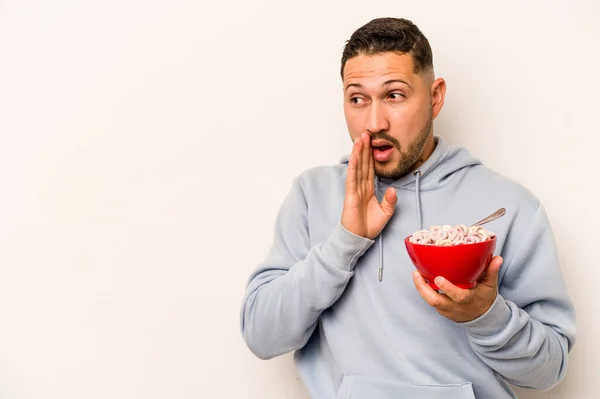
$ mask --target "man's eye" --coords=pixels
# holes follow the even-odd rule
[[[351,103],[356,104],[362,104],[364,101],[364,99],[359,97],[353,97],[350,99]]]
[[[406,97],[401,93],[396,92],[394,93],[390,93],[390,98],[394,100],[401,100]]]

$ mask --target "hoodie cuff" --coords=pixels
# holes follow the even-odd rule
[[[352,271],[354,268],[358,259],[363,255],[374,242],[373,240],[354,234],[345,229],[339,221],[322,248],[322,254],[327,260],[341,269],[347,271]]]
[[[496,334],[504,328],[509,323],[511,316],[511,311],[509,307],[502,296],[498,293],[495,300],[490,308],[488,309],[486,313],[475,319],[467,322],[461,323],[467,330],[470,335],[484,336],[488,336]]]

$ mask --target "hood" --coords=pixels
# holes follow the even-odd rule
[[[380,194],[386,192],[381,187],[392,187],[399,189],[415,191],[415,198],[418,225],[416,229],[423,230],[420,192],[437,189],[445,185],[447,178],[456,172],[464,168],[477,165],[481,165],[481,161],[473,157],[464,147],[456,146],[450,146],[443,137],[434,134],[435,149],[429,158],[416,170],[396,180],[384,178],[375,177],[376,195],[379,201],[381,201]],[[379,259],[379,280],[381,281],[383,277],[383,230],[376,239],[378,241]],[[347,164],[349,160],[349,154],[340,159],[340,164]]]

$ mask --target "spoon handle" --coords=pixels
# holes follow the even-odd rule
[[[506,212],[505,208],[501,208],[497,210],[497,211],[483,219],[473,224],[472,226],[480,226],[487,223],[495,220],[503,216]]]

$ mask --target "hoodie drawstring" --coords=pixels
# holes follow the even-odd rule
[[[417,169],[414,173],[416,177],[415,185],[415,189],[418,227],[418,231],[422,229],[422,219],[420,197],[420,183],[421,171]],[[382,281],[383,273],[383,230],[377,238],[378,242],[379,262],[379,281]],[[378,195],[379,193],[379,181],[378,177],[375,177],[375,195],[379,203],[380,200]]]
[[[379,281],[382,281],[383,273],[383,231],[379,234],[378,240],[379,262]],[[378,196],[379,192],[379,180],[376,176],[375,179],[375,195],[379,203],[379,201],[380,201]]]
[[[422,230],[422,216],[421,212],[420,195],[420,182],[421,172],[418,168],[414,173],[416,177],[415,185],[416,187],[415,191],[416,197],[417,216],[418,226],[418,231]]]

